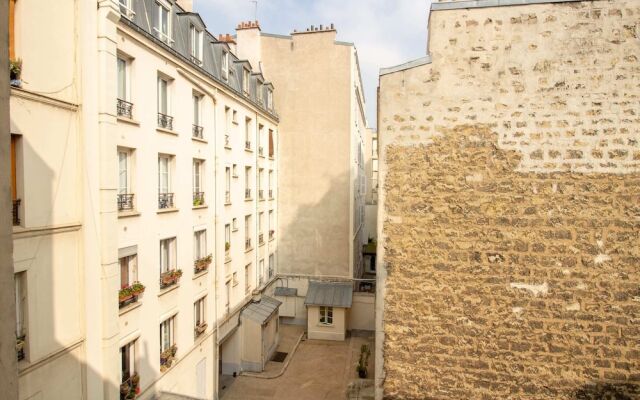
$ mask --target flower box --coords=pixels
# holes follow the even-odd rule
[[[201,272],[207,269],[210,264],[211,264],[212,260],[212,256],[211,254],[207,256],[194,261],[194,272],[197,273]]]
[[[174,345],[168,348],[162,352],[160,354],[160,368],[161,372],[163,372],[170,368],[172,364],[175,359],[175,356],[177,352],[177,347],[174,343]]]
[[[179,280],[182,275],[182,271],[179,269],[175,269],[161,274],[160,281],[160,285],[161,289],[164,288],[171,286],[179,282]]]
[[[208,324],[204,322],[195,327],[194,332],[195,330],[195,335],[196,337],[200,335],[206,331]]]
[[[139,282],[135,280],[130,286],[126,286],[120,289],[118,299],[119,297],[119,307],[121,308],[138,300],[138,296],[144,292],[145,286]]]

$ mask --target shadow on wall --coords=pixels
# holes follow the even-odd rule
[[[577,400],[636,400],[640,398],[640,386],[633,384],[622,384],[598,383],[597,384],[585,385],[573,394],[573,398]]]

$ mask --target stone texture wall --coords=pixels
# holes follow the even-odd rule
[[[386,399],[485,399],[508,398],[546,399],[619,398],[640,399],[640,116],[640,1],[617,0],[436,11],[430,17],[430,47],[433,63],[385,75],[380,78],[381,212],[380,294],[383,302],[377,346],[384,361],[378,383]]]

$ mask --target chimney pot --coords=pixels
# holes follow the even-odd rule
[[[323,26],[324,25],[320,24],[319,29],[322,30],[323,30]]]

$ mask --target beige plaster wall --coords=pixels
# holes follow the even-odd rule
[[[348,313],[348,319],[347,330],[360,330],[375,331],[375,295],[372,293],[354,292],[352,306]]]
[[[309,306],[308,309],[307,334],[309,339],[330,340],[335,340],[340,341],[345,339],[345,337],[347,326],[346,309],[334,307],[333,310],[333,324],[329,325],[319,324],[319,307],[315,306]]]
[[[638,4],[633,1],[587,1],[579,2],[431,12],[430,47],[433,63],[380,76],[381,191],[377,337],[377,398],[397,399],[440,398],[495,398],[566,399],[640,395],[637,353],[640,337],[636,324],[638,284],[638,196],[640,121],[637,116],[639,92],[638,75]]]

